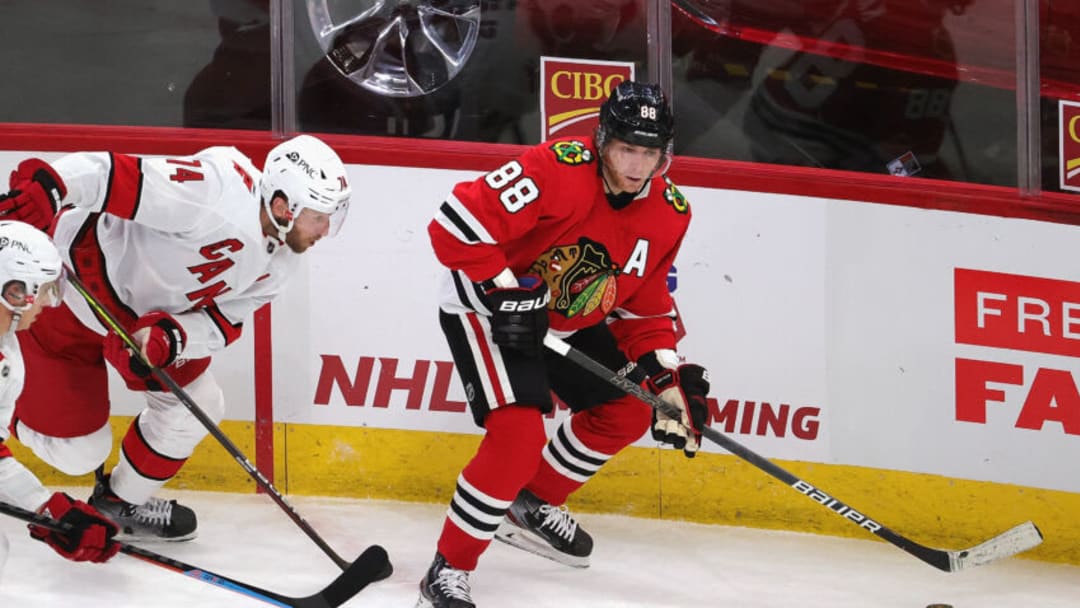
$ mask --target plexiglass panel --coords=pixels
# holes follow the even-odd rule
[[[673,4],[673,35],[674,93],[679,131],[676,152],[699,156],[1001,184],[1016,184],[1015,22],[1013,0],[676,0]]]
[[[4,94],[0,96],[0,122],[29,122],[125,125],[269,128],[269,37],[266,2],[221,0],[184,2],[50,0],[46,2],[2,2],[0,52],[3,59]]]
[[[1042,100],[1042,189],[1049,191],[1080,192],[1080,117],[1080,29],[1080,2],[1073,0],[1051,0],[1040,3],[1040,20],[1042,24],[1039,46]]]
[[[649,35],[650,19],[669,5],[663,0],[212,0],[204,2],[52,0],[48,2],[3,2],[4,95],[0,96],[0,122],[24,122],[293,130],[486,142],[532,143],[588,125],[611,85],[632,72],[640,80],[669,82],[666,73],[648,74],[649,60],[662,64],[670,43],[672,96],[677,118],[676,152],[681,155],[894,174],[988,184],[1015,185],[1026,161],[1017,106],[1017,69],[1018,8],[1037,12],[1038,84],[1036,171],[1023,176],[1048,191],[1080,191],[1080,2],[1057,0],[672,0],[670,30]],[[286,86],[275,101],[270,75]],[[276,67],[274,43],[288,61]],[[271,24],[271,12],[289,19]]]
[[[299,129],[311,131],[400,136],[487,142],[536,143],[541,139],[541,56],[633,63],[638,77],[646,77],[647,36],[644,0],[306,0],[295,3],[297,107]],[[567,80],[569,94],[590,95],[593,91],[580,76],[576,86]]]

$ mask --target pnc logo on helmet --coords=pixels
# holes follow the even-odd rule
[[[4,249],[10,246],[18,249],[24,252],[30,253],[30,248],[26,244],[21,241],[8,238],[9,237],[0,237],[0,249]]]

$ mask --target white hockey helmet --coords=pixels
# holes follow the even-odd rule
[[[344,165],[336,153],[325,143],[310,135],[299,135],[274,147],[267,155],[260,183],[261,196],[268,215],[277,227],[279,240],[283,240],[303,207],[331,215],[330,236],[336,235],[344,221],[347,214],[351,192]],[[271,203],[277,193],[287,199],[288,209],[284,224],[280,223],[271,213]]]
[[[48,235],[26,223],[17,221],[0,221],[0,304],[18,314],[28,311],[38,297],[48,296],[49,300],[45,304],[51,306],[59,306],[62,296],[64,271],[60,253]],[[15,305],[5,297],[12,283],[21,283],[25,294],[23,304]]]

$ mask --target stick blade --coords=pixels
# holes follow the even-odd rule
[[[1035,547],[1043,541],[1043,534],[1033,522],[1028,521],[1004,532],[972,548],[962,551],[950,553],[950,572],[982,565],[1026,551]]]
[[[303,600],[297,604],[305,608],[335,608],[345,603],[371,583],[386,578],[392,573],[393,569],[386,550],[378,545],[371,545],[332,582],[320,592]]]

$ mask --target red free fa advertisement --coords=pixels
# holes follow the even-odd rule
[[[634,79],[634,64],[630,62],[618,62],[550,57],[541,57],[541,104],[541,139],[545,141],[551,138],[573,136],[591,138],[598,121],[600,106],[620,82]]]
[[[959,357],[955,358],[956,421],[987,424],[989,412],[1006,410],[1015,417],[1014,428],[1041,431],[1049,424],[1049,431],[1080,436],[1080,389],[1075,361],[1080,354],[1080,282],[961,268],[955,268],[955,343],[989,348],[985,358]],[[1056,361],[1042,357],[1037,365],[1022,353],[1038,353],[1061,357]]]

